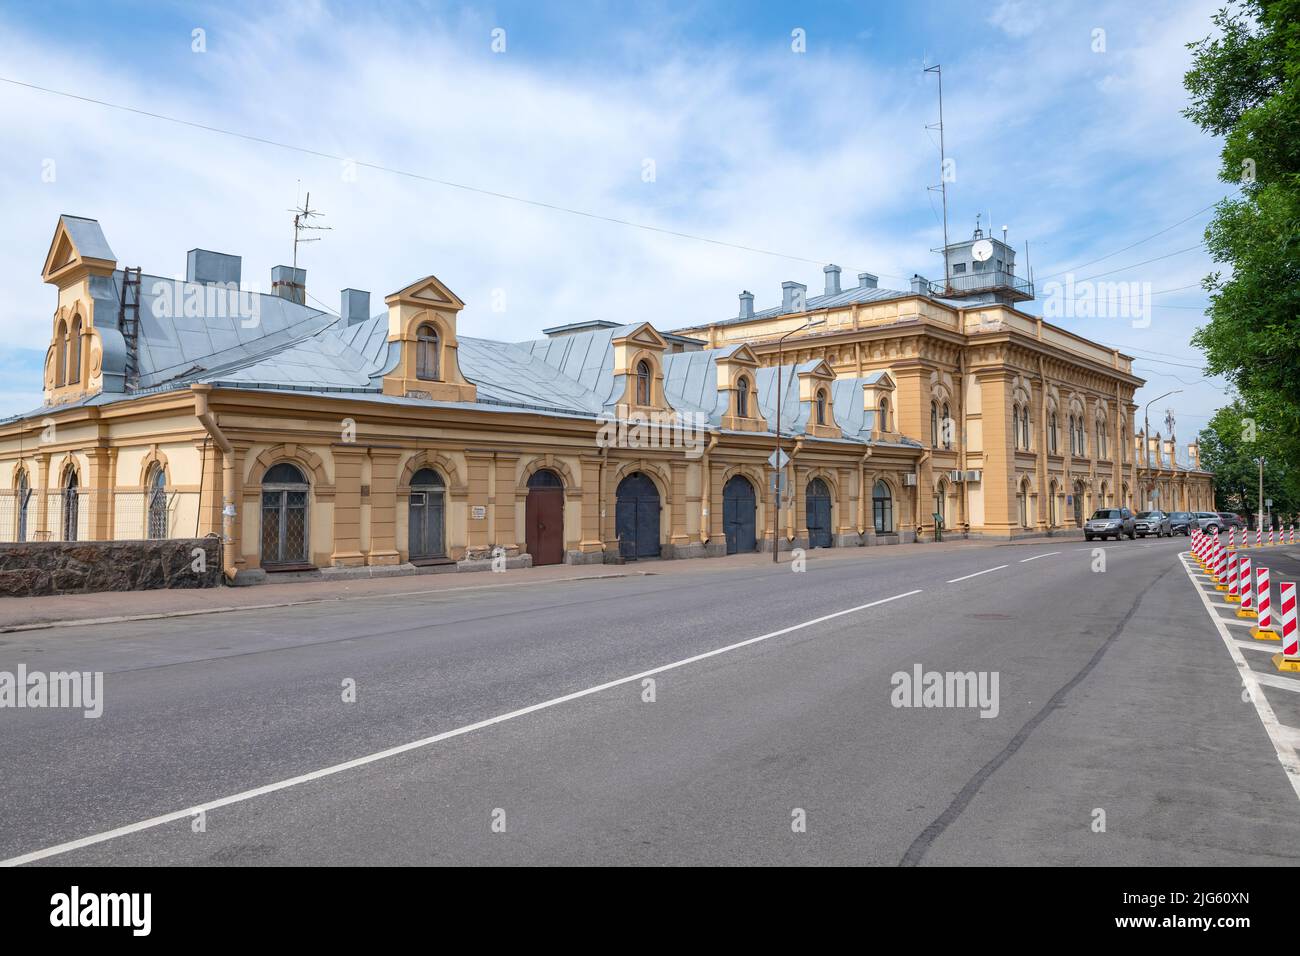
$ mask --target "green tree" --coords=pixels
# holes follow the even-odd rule
[[[1273,501],[1272,512],[1286,522],[1294,520],[1300,507],[1300,471],[1267,434],[1258,430],[1258,423],[1252,412],[1240,399],[1218,411],[1198,437],[1202,467],[1213,471],[1217,508],[1253,515],[1259,512],[1259,458],[1264,458],[1264,497]]]
[[[1205,131],[1224,138],[1220,179],[1240,187],[1240,195],[1223,199],[1205,235],[1214,260],[1230,268],[1207,277],[1204,284],[1211,297],[1210,322],[1197,330],[1192,342],[1204,350],[1209,373],[1226,376],[1256,419],[1258,431],[1276,455],[1295,464],[1300,458],[1300,0],[1242,0],[1219,11],[1213,18],[1218,34],[1190,44],[1194,65],[1184,78],[1191,105],[1183,112]]]

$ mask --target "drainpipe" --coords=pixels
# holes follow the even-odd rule
[[[609,445],[601,445],[601,459],[598,471],[598,483],[597,536],[602,545],[603,560],[608,561],[608,555],[604,553],[605,540],[605,511],[606,505],[605,492],[606,474],[608,463]]]
[[[873,456],[874,448],[868,447],[860,462],[858,510],[858,532],[860,536],[865,534],[866,526],[866,502],[869,493],[866,487],[866,462]]]
[[[710,517],[709,512],[712,491],[710,453],[715,448],[719,441],[718,433],[713,433],[710,437],[702,456],[702,485],[700,523],[700,543],[707,545],[710,537]]]
[[[195,414],[222,453],[222,560],[224,572],[228,580],[233,580],[236,572],[236,559],[233,535],[235,518],[234,490],[236,481],[234,449],[220,428],[209,406],[209,394],[213,387],[206,383],[198,383],[191,386],[195,399]]]

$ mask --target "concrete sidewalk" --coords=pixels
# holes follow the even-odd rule
[[[761,571],[772,567],[770,552],[721,557],[672,560],[645,560],[619,565],[560,565],[495,572],[461,573],[423,573],[389,577],[344,580],[271,582],[254,587],[93,593],[0,599],[0,633],[74,625],[90,625],[115,622],[322,603],[352,599],[531,585],[598,578],[652,575],[692,575],[748,567]],[[810,568],[821,562],[906,560],[910,556],[956,551],[1016,547],[1038,547],[1050,550],[1055,546],[1082,541],[1081,533],[1063,533],[1052,537],[996,541],[977,539],[892,545],[867,548],[816,549],[806,553]],[[783,551],[780,563],[788,565],[791,556]]]

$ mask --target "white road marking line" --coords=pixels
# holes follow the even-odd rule
[[[521,708],[487,719],[263,786],[243,791],[185,809],[172,812],[0,861],[0,866],[12,867],[59,855],[167,824],[191,818],[198,812],[207,812],[270,794],[357,768],[579,699],[797,631],[831,620],[921,593],[919,588],[825,615],[670,663]]]
[[[1028,558],[1023,559],[1018,563],[1025,563],[1045,557],[1060,554],[1063,552],[1050,552],[1033,556]]]
[[[1259,679],[1242,654],[1238,641],[1231,636],[1223,620],[1214,610],[1206,594],[1199,587],[1195,587],[1225,646],[1236,664],[1243,683],[1274,748],[1278,758],[1298,799],[1300,799],[1300,759],[1286,738],[1283,728],[1265,697]],[[1195,585],[1188,563],[1185,559],[1182,563],[1191,583]]]
[[[1255,675],[1260,682],[1269,686],[1300,693],[1300,680],[1293,678],[1289,678],[1281,674],[1270,674],[1266,673],[1262,674]]]
[[[1282,732],[1283,738],[1288,740],[1293,748],[1300,748],[1300,729],[1287,726],[1280,726],[1280,731]]]
[[[1234,642],[1239,648],[1271,654],[1276,653],[1278,649],[1276,645],[1270,646],[1270,642],[1263,642],[1259,641],[1238,639],[1234,638]]]
[[[1009,565],[1003,565],[992,568],[947,581],[946,583],[957,583],[978,576],[1006,568]]]

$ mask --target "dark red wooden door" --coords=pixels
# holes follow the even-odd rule
[[[564,492],[558,488],[531,488],[526,499],[526,547],[534,566],[564,563],[563,523]]]

